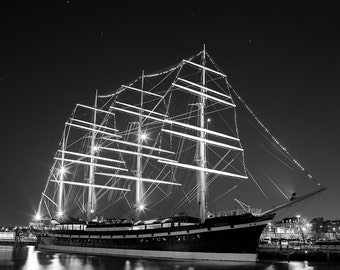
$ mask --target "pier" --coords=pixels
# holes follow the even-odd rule
[[[324,261],[329,262],[333,261],[340,262],[340,244],[338,243],[325,241],[324,243],[313,244],[305,245],[291,245],[283,246],[272,244],[260,244],[258,251],[258,260],[269,260],[273,259],[277,260],[296,261]]]

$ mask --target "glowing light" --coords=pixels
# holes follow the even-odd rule
[[[92,210],[91,208],[90,213],[94,213],[95,212],[93,208]]]
[[[100,148],[99,146],[95,145],[93,148],[94,153],[95,152],[98,152]]]
[[[143,211],[145,208],[146,207],[142,204],[141,203],[138,207],[138,210]]]
[[[35,218],[35,220],[39,221],[40,219],[41,221],[41,215],[38,213],[36,213]]]
[[[59,172],[62,176],[63,175],[67,172],[65,167],[62,166],[59,170]]]
[[[211,118],[208,118],[207,121],[208,123],[211,122]]]
[[[148,138],[147,134],[144,132],[140,135],[140,136],[143,141],[147,140]]]
[[[60,210],[57,214],[58,218],[59,217],[63,216],[63,212],[61,211]]]

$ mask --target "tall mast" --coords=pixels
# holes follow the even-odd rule
[[[198,123],[201,130],[199,133],[199,135],[202,140],[198,142],[198,166],[202,168],[206,168],[206,143],[203,141],[206,137],[206,132],[202,131],[205,129],[205,109],[206,97],[203,95],[200,96],[200,101],[198,105],[199,109],[199,115],[198,119],[199,123]],[[206,216],[206,172],[202,170],[198,174],[198,202],[201,222],[204,223]],[[206,83],[205,73],[205,69],[203,67],[202,72],[201,83],[202,87],[201,89],[201,93],[205,93],[206,91],[205,87]],[[205,43],[204,45],[202,55],[202,66],[205,66],[206,61],[205,48]]]
[[[96,114],[97,110],[96,110],[94,110],[93,115],[93,129],[91,139],[91,146],[90,153],[91,157],[90,162],[91,164],[89,169],[89,173],[88,184],[94,185],[95,183],[95,168],[94,164],[95,160],[94,156],[96,153],[96,147],[95,143],[96,135]],[[90,220],[92,219],[92,216],[96,209],[95,208],[95,197],[94,186],[89,186],[88,194],[87,215],[87,219]],[[97,107],[97,97],[98,91],[96,90],[95,102],[94,107],[96,109]]]
[[[65,171],[64,164],[65,152],[65,129],[64,129],[62,141],[62,152],[61,163],[61,167],[59,173],[60,174],[59,178],[60,182],[59,186],[58,207],[58,215],[62,215],[64,210],[63,207],[63,199],[64,185],[63,183]]]
[[[143,176],[143,174],[142,169],[143,171],[142,162],[142,154],[141,156],[142,149],[141,145],[143,144],[143,140],[141,124],[143,120],[143,92],[141,92],[140,106],[139,113],[138,131],[138,135],[137,162],[136,174],[137,178],[141,179]],[[139,219],[140,214],[143,209],[143,182],[137,179],[136,184],[136,219]],[[144,70],[142,71],[141,82],[141,90],[144,90]]]

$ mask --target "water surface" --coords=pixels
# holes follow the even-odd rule
[[[13,269],[24,270],[116,270],[220,270],[224,269],[229,270],[235,269],[240,270],[330,270],[340,270],[340,263],[312,262],[255,262],[251,263],[241,262],[210,262],[163,260],[143,259],[119,257],[99,256],[61,253],[55,252],[38,250],[34,246],[30,246],[14,249],[14,246],[0,246],[0,269],[13,270]]]

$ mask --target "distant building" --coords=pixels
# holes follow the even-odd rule
[[[310,238],[321,239],[336,239],[340,240],[340,220],[326,220],[320,217],[314,218],[308,223],[307,219],[299,216],[294,217],[288,217],[274,223],[270,223],[263,232],[262,237],[283,238],[290,239],[295,238],[306,239]]]
[[[313,218],[311,221],[312,232],[314,232],[317,238],[336,239],[340,239],[340,220],[324,220],[324,218],[319,217],[317,218]]]
[[[263,233],[263,237],[266,236],[272,237],[280,239],[282,238],[289,239],[296,239],[305,240],[313,237],[312,229],[311,225],[306,218],[305,218],[298,215],[294,217],[288,217],[267,226]]]
[[[290,234],[290,235],[294,234],[298,234],[298,218],[296,217],[287,217],[280,221],[275,222],[274,224],[276,229],[276,233],[281,234]]]

